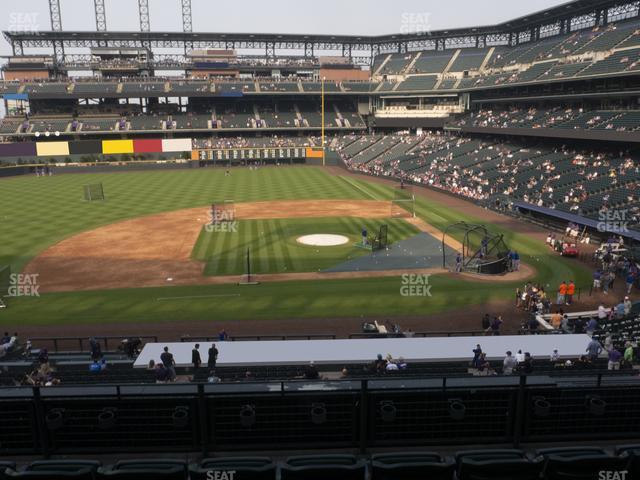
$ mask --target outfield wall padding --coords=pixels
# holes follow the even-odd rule
[[[102,154],[123,154],[134,153],[133,140],[102,140]]]
[[[178,139],[157,139],[142,139],[134,140],[130,139],[108,140],[55,141],[0,143],[0,157],[34,157],[80,155],[108,155],[142,153],[161,153],[192,152],[192,138]]]
[[[37,156],[64,156],[69,155],[69,142],[63,141],[55,141],[51,142],[37,142],[36,144]]]

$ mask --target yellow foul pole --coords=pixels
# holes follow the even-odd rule
[[[325,147],[326,149],[325,140],[325,77],[322,77],[321,88],[321,102],[322,106],[321,121],[322,130],[321,134],[322,152],[322,163],[324,167],[326,164],[326,156]]]

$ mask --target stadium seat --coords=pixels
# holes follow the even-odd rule
[[[156,479],[167,480],[187,480],[188,476],[188,468],[185,462],[178,460],[153,459],[151,460],[129,460],[117,462],[111,469],[99,471],[98,478],[116,478],[120,480],[152,480]]]
[[[11,469],[7,469],[0,475],[0,479],[13,479],[17,478],[22,479],[64,480],[68,479],[81,480],[95,480],[95,471],[92,467],[88,467],[72,471],[46,470],[47,469],[32,471],[27,470],[23,471],[16,471]]]
[[[602,449],[595,447],[568,447],[566,448],[554,448],[537,450],[538,458],[544,461],[544,477],[548,480],[598,480],[600,471],[623,472],[629,461],[626,457],[613,456]]]
[[[15,462],[7,461],[0,461],[0,472],[1,472],[8,468],[11,469],[15,470],[16,465]]]
[[[455,463],[450,459],[446,459],[436,453],[430,452],[413,452],[411,453],[400,453],[380,454],[372,456],[371,469],[371,480],[393,480],[397,479],[408,480],[421,480],[427,478],[431,480],[451,480],[455,469]]]
[[[69,472],[73,472],[86,469],[88,468],[95,472],[102,466],[101,462],[90,460],[47,460],[43,461],[37,461],[33,462],[28,466],[26,467],[25,471],[37,472],[44,471]]]
[[[337,455],[325,455],[303,456],[290,457],[281,467],[280,474],[282,480],[364,480],[366,471],[366,462],[358,459],[352,455]]]
[[[543,465],[542,460],[530,460],[521,450],[509,449],[497,449],[493,450],[479,450],[463,451],[456,454],[457,474],[458,480],[509,480],[513,479],[524,480],[535,480],[539,478]]]
[[[615,453],[621,457],[627,459],[628,461],[626,468],[628,470],[631,479],[640,479],[640,444],[636,444],[632,445],[623,445],[616,448]]]
[[[219,458],[202,460],[199,464],[190,466],[190,480],[210,480],[211,476],[209,472],[219,471],[223,472],[234,471],[234,480],[274,480],[276,477],[277,469],[276,465],[270,458],[264,457],[231,457],[229,458]]]

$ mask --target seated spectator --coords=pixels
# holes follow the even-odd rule
[[[512,375],[514,370],[517,366],[517,360],[513,356],[511,351],[507,351],[506,356],[503,361],[503,374],[506,375]]]
[[[529,374],[533,373],[533,359],[530,353],[529,352],[525,352],[523,361],[519,366],[520,371],[525,374]]]

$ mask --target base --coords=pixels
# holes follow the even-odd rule
[[[241,281],[236,285],[241,286],[251,286],[258,285],[261,283],[253,280],[252,279],[251,275],[243,275]]]

